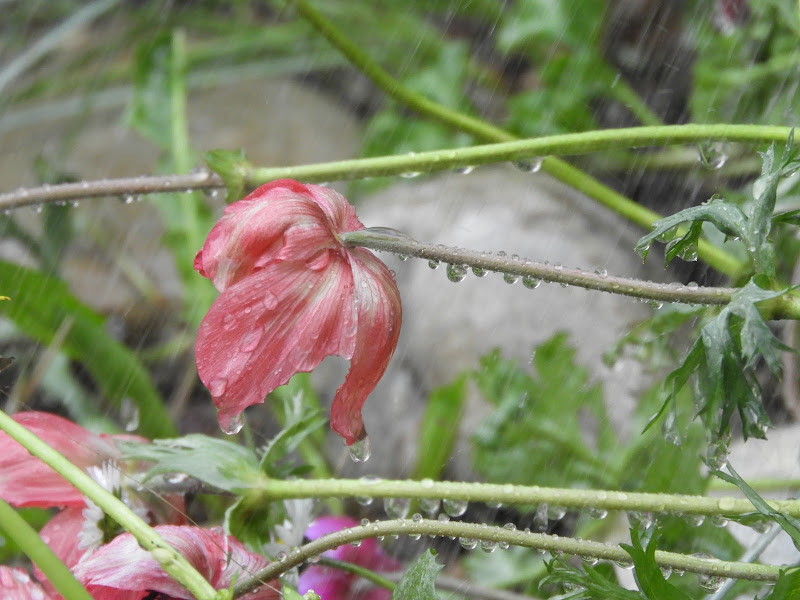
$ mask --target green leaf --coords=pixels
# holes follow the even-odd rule
[[[133,72],[134,93],[126,114],[126,122],[145,137],[164,150],[169,150],[171,145],[170,83],[172,38],[170,32],[161,32],[152,39],[138,45],[134,51]]]
[[[606,414],[600,385],[590,383],[587,369],[575,363],[575,349],[568,344],[566,334],[560,333],[535,348],[533,362],[538,377],[532,377],[512,361],[503,360],[497,350],[481,358],[481,369],[473,375],[480,391],[495,408],[476,430],[472,439],[474,448],[473,457],[476,470],[490,481],[496,482],[564,487],[580,484],[613,487],[617,481],[615,473],[618,455],[618,440]],[[589,422],[594,429],[593,442],[586,441],[583,427]]]
[[[582,571],[570,565],[562,558],[558,558],[546,564],[548,575],[540,583],[540,588],[555,584],[567,584],[579,588],[574,595],[567,596],[573,600],[644,600],[641,593],[623,588],[614,581],[610,580],[604,573],[601,567],[596,568],[584,565]]]
[[[243,149],[232,151],[217,149],[206,152],[203,157],[208,167],[222,178],[226,186],[227,192],[226,201],[230,203],[239,200],[244,196],[246,176],[252,166],[247,159]]]
[[[648,600],[691,600],[691,598],[678,588],[667,582],[655,560],[655,555],[657,540],[657,535],[652,535],[645,550],[642,546],[639,532],[635,529],[631,529],[631,545],[621,544],[622,548],[631,555],[634,563],[636,581],[639,588]]]
[[[222,490],[240,494],[253,487],[264,478],[258,459],[250,449],[231,441],[214,438],[200,434],[191,434],[179,438],[164,440],[155,440],[150,444],[143,444],[132,442],[120,442],[126,458],[150,461],[156,463],[147,471],[146,480],[160,474],[184,473]]]
[[[779,524],[782,529],[791,537],[796,547],[800,550],[800,520],[787,516],[771,507],[765,500],[740,477],[729,463],[727,466],[730,475],[718,470],[713,471],[714,475],[724,480],[737,486],[759,512]]]
[[[398,583],[391,596],[392,600],[438,600],[439,597],[435,589],[435,579],[444,566],[436,562],[434,550],[429,549],[420,556],[409,568]]]
[[[497,47],[504,52],[514,52],[524,50],[533,43],[547,49],[554,44],[565,44],[574,49],[586,49],[595,47],[599,42],[603,29],[606,7],[606,2],[585,2],[581,0],[561,0],[554,2],[550,0],[528,0],[511,4],[503,13],[497,36]]]
[[[764,600],[800,600],[800,567],[795,567],[781,571],[780,576],[769,594],[762,599]]]
[[[426,478],[439,479],[450,457],[453,446],[457,437],[467,388],[468,379],[466,374],[462,374],[451,383],[436,389],[430,395],[422,421],[418,446],[419,450],[417,463],[412,479],[422,479]]]
[[[727,236],[747,239],[747,219],[743,212],[736,206],[719,199],[712,199],[699,206],[691,207],[659,220],[654,223],[652,232],[639,239],[634,248],[645,260],[651,246],[657,239],[671,235],[683,223],[690,222],[694,223],[687,232],[682,233],[678,239],[670,241],[665,262],[666,265],[676,256],[685,256],[692,260],[696,258],[697,252],[697,242],[701,231],[696,223],[705,221],[711,223],[718,229]]]
[[[139,434],[153,438],[174,436],[176,431],[162,400],[153,385],[146,370],[133,352],[109,336],[103,318],[73,296],[62,281],[12,263],[0,261],[0,279],[13,293],[13,301],[0,304],[0,314],[15,323],[19,329],[43,344],[50,344],[65,319],[74,319],[64,341],[63,350],[70,358],[83,364],[91,374],[105,398],[119,408],[126,397],[130,398],[138,409],[140,416]]]

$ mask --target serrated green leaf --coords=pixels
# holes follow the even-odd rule
[[[72,295],[63,281],[9,262],[0,261],[0,281],[13,292],[13,301],[0,304],[0,315],[9,319],[22,331],[43,344],[50,344],[65,319],[70,318],[74,320],[64,340],[63,350],[66,355],[84,365],[90,373],[106,399],[118,407],[126,397],[130,398],[138,409],[140,416],[139,434],[153,438],[173,437],[176,432],[168,413],[146,370],[134,353],[109,336],[103,318]]]
[[[467,374],[462,374],[451,383],[436,389],[430,394],[422,421],[418,446],[419,450],[417,464],[413,474],[413,479],[422,479],[426,478],[439,479],[450,457],[453,446],[457,437],[467,388]]]
[[[697,253],[697,243],[701,230],[694,224],[701,222],[710,222],[726,236],[742,238],[747,243],[747,218],[741,210],[736,206],[719,199],[713,199],[703,204],[682,210],[670,216],[660,219],[653,224],[653,231],[639,239],[634,248],[645,260],[651,246],[657,239],[671,234],[684,223],[691,222],[692,226],[676,240],[670,242],[672,248],[676,248],[672,255],[667,254],[665,264],[669,263],[675,255],[681,254],[689,256]]]
[[[763,600],[800,600],[800,567],[795,567],[782,571],[774,586],[768,595],[763,598]]]
[[[774,509],[753,489],[740,477],[729,463],[727,467],[730,474],[717,470],[713,471],[714,475],[724,480],[737,486],[759,512],[779,524],[782,529],[791,537],[796,547],[800,549],[800,520],[786,515]]]
[[[569,584],[582,588],[577,595],[569,597],[575,600],[643,600],[642,593],[625,589],[604,575],[600,569],[584,565],[582,571],[566,563],[562,558],[557,558],[547,564],[548,575],[540,583],[540,588],[555,584]]]
[[[436,553],[431,549],[427,549],[409,568],[398,583],[391,596],[392,600],[440,600],[435,588],[435,580],[439,573],[444,567],[435,560]]]
[[[146,480],[158,474],[175,473],[184,473],[222,490],[240,494],[253,487],[264,478],[258,459],[250,449],[231,441],[214,438],[200,434],[191,434],[179,438],[164,440],[155,440],[150,444],[142,444],[131,442],[120,442],[126,457],[149,461],[156,463],[147,471]]]
[[[648,600],[691,600],[690,596],[668,582],[664,577],[655,559],[655,553],[658,536],[654,535],[650,538],[646,549],[642,547],[639,532],[635,529],[631,529],[631,545],[621,543],[621,547],[633,558],[635,579],[640,590]]]
[[[232,151],[216,149],[203,153],[203,159],[209,168],[222,178],[226,186],[227,191],[226,202],[230,203],[239,200],[244,196],[245,186],[245,178],[251,167],[243,149]]]
[[[496,350],[481,359],[481,369],[473,374],[480,390],[487,400],[496,407],[472,435],[474,467],[490,481],[532,485],[571,486],[579,483],[602,486],[613,486],[616,481],[614,466],[617,460],[618,440],[608,421],[600,386],[589,381],[588,371],[575,363],[575,349],[568,344],[566,334],[560,333],[535,348],[533,363],[537,374],[536,379],[520,368],[512,361],[505,361]],[[589,420],[593,421],[595,436],[591,443],[586,441],[583,427]]]

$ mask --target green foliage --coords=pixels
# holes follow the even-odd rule
[[[139,433],[149,437],[169,437],[175,435],[175,429],[160,397],[153,385],[147,372],[135,353],[108,335],[104,319],[73,296],[62,281],[12,263],[0,261],[0,280],[15,290],[12,301],[0,303],[0,315],[9,319],[22,331],[43,344],[49,344],[66,319],[72,321],[63,344],[63,350],[68,356],[84,365],[91,374],[106,400],[119,407],[125,398],[130,398],[138,409],[140,416]]]
[[[666,413],[671,420],[675,418],[678,393],[694,375],[695,387],[695,411],[709,432],[712,444],[725,439],[730,430],[730,418],[737,411],[741,419],[745,438],[752,436],[763,439],[770,422],[762,403],[761,389],[755,375],[755,369],[762,359],[776,377],[782,368],[778,351],[787,349],[767,326],[756,305],[760,302],[781,296],[785,291],[772,291],[761,288],[758,283],[763,283],[763,277],[756,276],[734,294],[730,303],[720,310],[719,314],[703,325],[699,337],[685,356],[680,366],[670,373],[665,382],[666,399],[653,421]]]
[[[418,457],[413,479],[439,479],[450,457],[458,433],[468,382],[467,374],[462,374],[450,384],[436,389],[429,396],[422,422],[418,445]]]
[[[213,438],[202,434],[191,434],[175,439],[155,440],[151,443],[119,442],[126,458],[149,461],[154,463],[147,472],[146,481],[157,475],[172,474],[187,474],[221,490],[240,494],[255,486],[265,476],[259,467],[258,457],[249,449],[232,441]]]
[[[742,492],[751,502],[758,512],[779,524],[782,529],[791,537],[796,547],[800,550],[800,520],[783,514],[773,508],[753,489],[740,477],[730,464],[726,466],[730,474],[717,470],[712,473],[722,479],[737,486]]]
[[[605,487],[612,486],[615,479],[612,468],[618,449],[616,435],[608,421],[602,399],[602,391],[599,385],[589,383],[588,371],[574,363],[575,350],[567,344],[566,334],[561,333],[542,344],[534,350],[533,365],[538,375],[536,379],[517,367],[515,361],[503,360],[497,350],[481,358],[481,369],[474,374],[474,378],[486,399],[497,408],[486,418],[473,435],[475,469],[492,481],[509,483],[563,486],[580,483]],[[591,419],[595,429],[595,443],[589,444],[585,439],[581,426],[581,419]]]
[[[391,596],[392,600],[438,600],[439,597],[435,589],[435,580],[439,573],[444,567],[436,561],[435,552],[429,549],[420,556],[409,568],[398,583]]]
[[[547,564],[548,575],[541,581],[540,588],[558,584],[571,591],[559,597],[566,600],[644,600],[641,593],[623,588],[613,580],[613,572],[600,566],[596,568],[586,565],[580,570],[570,565],[562,558],[557,558]]]
[[[691,600],[689,596],[679,589],[667,582],[655,560],[655,555],[657,539],[657,535],[652,535],[648,541],[646,549],[642,547],[639,530],[631,529],[631,545],[624,544],[620,546],[630,554],[634,564],[636,581],[640,591],[649,600]]]
[[[761,600],[800,600],[800,568],[794,567],[781,572],[781,575],[768,595]]]

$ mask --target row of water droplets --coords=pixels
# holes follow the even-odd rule
[[[446,277],[452,282],[457,283],[463,281],[467,276],[470,270],[474,276],[481,278],[486,276],[490,271],[478,266],[469,267],[466,265],[454,263],[448,263],[446,266]],[[528,274],[521,276],[513,273],[501,272],[505,282],[512,285],[521,279],[524,286],[529,289],[536,289],[541,284],[542,280],[533,276]],[[429,259],[428,266],[433,270],[438,269],[441,263],[438,259]],[[514,261],[521,261],[520,257],[516,254],[511,254],[510,259]],[[500,251],[495,255],[504,259],[507,255],[505,251]],[[492,253],[482,252],[481,257],[486,258]],[[524,264],[529,264],[532,262],[528,260]],[[560,265],[555,265],[555,268],[560,268]],[[561,285],[566,287],[566,283]]]
[[[512,161],[511,164],[520,171],[527,173],[536,173],[540,171],[544,160],[544,157],[534,157],[536,158],[523,159]],[[471,165],[454,168],[453,170],[454,174],[467,175],[473,172],[478,167]],[[400,174],[401,178],[412,179],[417,177],[424,173],[421,171],[405,171]],[[409,152],[407,156],[412,157],[416,156],[416,152]]]

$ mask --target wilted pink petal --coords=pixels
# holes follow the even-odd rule
[[[192,596],[165,572],[147,550],[141,548],[131,534],[125,533],[81,560],[73,571],[79,581],[85,585],[95,600],[141,600],[143,592],[157,592],[174,599],[191,600]],[[154,528],[165,541],[179,551],[206,580],[216,589],[227,589],[235,579],[239,581],[251,575],[268,564],[267,558],[249,552],[237,540],[224,534],[220,528],[204,529],[198,527],[165,525]],[[280,596],[278,581],[271,581],[252,593],[243,597],[247,600],[277,600]]]
[[[199,376],[210,391],[218,409],[220,425],[228,432],[246,406],[263,402],[266,395],[298,373],[312,371],[326,356],[337,355],[351,360],[351,370],[333,400],[331,426],[351,444],[365,436],[361,415],[364,402],[385,371],[397,342],[401,319],[400,295],[387,267],[366,249],[344,247],[337,234],[363,229],[352,206],[337,192],[320,186],[304,185],[292,180],[279,180],[263,186],[227,208],[222,219],[215,225],[195,260],[195,268],[222,292],[202,322],[195,349]]]
[[[87,550],[81,547],[81,534],[84,524],[83,507],[72,506],[61,511],[50,519],[39,532],[42,539],[68,568],[75,566]],[[38,567],[34,564],[34,573],[48,591],[56,593]]]
[[[320,595],[323,600],[347,600],[351,599],[366,600],[390,600],[391,590],[364,583],[359,577],[333,568],[312,565],[301,574],[297,590],[302,594],[310,590]],[[373,538],[362,540],[361,546],[356,547],[346,544],[325,552],[324,556],[355,564],[379,573],[396,571],[402,568],[401,563],[383,553],[378,541]],[[355,519],[342,516],[322,516],[310,524],[305,533],[307,539],[314,540],[328,534],[358,525]]]
[[[50,600],[56,598],[45,592],[43,588],[32,580],[26,571],[18,568],[14,568],[0,565],[0,597],[4,600]]]
[[[3,432],[0,432],[0,497],[15,506],[35,506],[40,507],[63,506],[84,506],[83,496],[61,476]],[[13,415],[13,419],[39,437],[52,447],[64,455],[74,464],[83,469],[120,456],[111,436],[95,434],[57,415],[41,412],[23,412]]]

